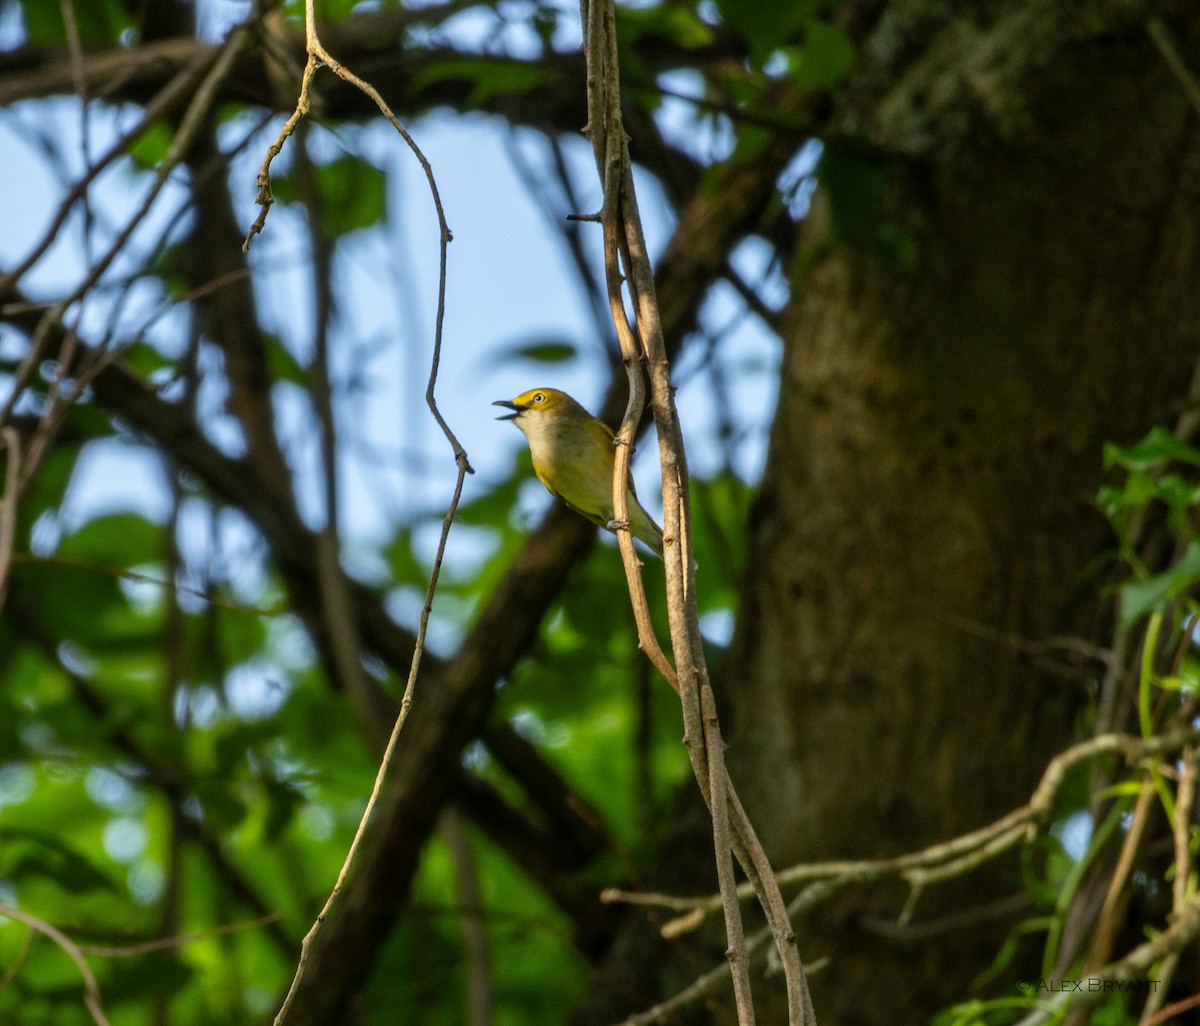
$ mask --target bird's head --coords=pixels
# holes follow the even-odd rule
[[[549,424],[583,419],[587,421],[591,417],[584,408],[566,393],[552,388],[537,388],[524,392],[511,400],[497,401],[492,405],[505,407],[512,412],[496,418],[500,420],[513,420],[523,430],[534,423]]]

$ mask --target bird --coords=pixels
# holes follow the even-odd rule
[[[572,509],[593,523],[613,532],[622,525],[615,521],[613,503],[614,433],[605,423],[593,416],[571,396],[557,389],[542,387],[524,392],[512,399],[492,403],[513,411],[496,419],[512,421],[524,434],[529,445],[535,474],[548,491],[561,499]],[[627,495],[628,524],[633,535],[663,558],[663,531],[641,505],[630,479]]]

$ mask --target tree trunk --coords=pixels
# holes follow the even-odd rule
[[[1026,801],[1050,756],[1071,742],[1095,666],[1057,674],[1012,642],[1095,635],[1101,605],[1095,559],[1114,544],[1105,521],[1089,502],[1101,481],[1101,445],[1109,439],[1127,443],[1170,415],[1185,393],[1200,344],[1200,122],[1143,25],[1067,26],[1048,4],[1024,1],[989,6],[990,23],[921,21],[921,4],[893,4],[866,44],[841,119],[888,155],[886,185],[849,238],[838,166],[871,172],[861,158],[829,154],[832,193],[822,193],[804,227],[786,328],[782,380],[766,475],[751,527],[751,559],[730,659],[731,772],[777,864],[824,858],[874,858],[912,850],[985,824]],[[917,1022],[970,993],[970,982],[996,955],[1014,915],[910,942],[887,937],[880,920],[894,922],[907,894],[898,885],[844,894],[797,928],[804,958],[832,958],[812,979],[817,1016],[825,1024]],[[1021,889],[1011,859],[923,895],[914,923],[987,906]],[[1014,996],[1021,971],[1015,965],[999,974],[993,988]],[[1172,33],[1200,30],[1195,14]]]

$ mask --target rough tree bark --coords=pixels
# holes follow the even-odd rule
[[[1090,500],[1101,480],[1100,451],[1105,439],[1129,442],[1169,414],[1184,394],[1200,345],[1200,256],[1194,227],[1200,217],[1200,120],[1141,23],[1066,24],[1079,13],[1016,0],[944,20],[926,3],[893,4],[861,48],[864,56],[838,118],[878,150],[889,171],[883,198],[857,239],[837,239],[827,196],[804,225],[786,328],[783,374],[766,475],[752,523],[750,565],[730,661],[729,696],[735,715],[729,764],[777,862],[898,854],[979,826],[1024,801],[1050,755],[1070,741],[1088,680],[1050,675],[1003,640],[1091,634],[1099,606],[1093,560],[1112,540]],[[797,924],[804,959],[833,959],[812,981],[818,1017],[825,1023],[920,1022],[948,1003],[967,997],[970,980],[992,960],[1014,916],[904,944],[870,929],[872,917],[896,917],[905,895],[898,887],[841,899],[821,918]],[[917,921],[978,907],[1020,890],[1011,862],[924,896]],[[1191,13],[1169,26],[1194,57],[1199,20]],[[912,263],[902,267],[886,240],[903,239]],[[1020,975],[996,982],[1011,994]]]

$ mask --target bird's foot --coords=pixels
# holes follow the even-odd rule
[[[631,523],[627,520],[622,520],[612,519],[605,525],[607,530],[615,532],[621,529],[628,528]]]

